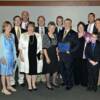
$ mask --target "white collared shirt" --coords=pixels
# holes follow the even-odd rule
[[[45,27],[40,27],[39,25],[39,34],[40,32],[42,39],[45,33]]]
[[[62,26],[57,26],[57,31],[60,32],[58,31],[62,30]]]
[[[22,23],[21,27],[26,30],[26,25],[27,27],[28,22],[22,22]]]
[[[93,24],[89,24],[87,30],[87,32],[91,33],[92,35],[95,23],[91,23]]]

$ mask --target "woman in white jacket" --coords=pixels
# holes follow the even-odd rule
[[[33,90],[37,90],[36,83],[35,85],[36,81],[36,77],[37,73],[43,72],[42,71],[42,67],[43,63],[42,58],[42,39],[40,34],[33,31],[35,31],[35,23],[33,22],[29,22],[27,28],[27,32],[21,35],[19,43],[20,57],[20,64],[21,64],[20,68],[20,72],[22,72],[26,74],[26,78],[28,85],[28,89],[30,92],[33,88]]]

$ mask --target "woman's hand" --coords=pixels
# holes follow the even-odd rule
[[[1,58],[0,62],[2,62],[0,63],[6,65],[7,63],[5,58],[3,58],[5,57]]]
[[[59,62],[60,60],[60,58],[58,54],[57,58]]]
[[[46,61],[49,65],[51,62],[50,58],[46,58]]]
[[[22,62],[24,62],[24,58],[20,53],[20,58]]]
[[[94,66],[98,64],[99,63],[92,60],[89,60],[90,63]]]

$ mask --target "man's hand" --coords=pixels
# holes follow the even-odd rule
[[[94,66],[98,64],[98,62],[91,60],[88,61]]]

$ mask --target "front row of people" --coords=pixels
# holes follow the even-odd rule
[[[45,74],[46,80],[46,86],[49,90],[53,90],[53,87],[59,87],[59,83],[58,85],[56,78],[57,80],[58,70],[61,75],[65,86],[67,90],[69,90],[73,87],[74,83],[74,78],[77,80],[75,80],[76,84],[80,84],[84,85],[88,87],[88,90],[92,90],[92,88],[95,92],[97,89],[97,84],[99,71],[100,53],[100,44],[97,40],[97,34],[93,34],[87,33],[85,31],[85,26],[83,22],[78,23],[78,33],[77,33],[73,30],[72,29],[72,20],[68,18],[64,21],[64,28],[62,29],[57,37],[55,32],[56,26],[54,22],[49,22],[48,27],[48,32],[42,36],[41,35],[41,34],[35,32],[35,23],[30,21],[27,26],[27,29],[25,33],[21,34],[19,41],[18,47],[19,53],[19,62],[20,66],[19,69],[21,73],[21,74],[25,75],[26,80],[27,80],[28,87],[28,91],[37,90],[36,82],[37,74],[40,73]],[[18,60],[17,59],[15,43],[15,38],[13,34],[12,32],[11,34],[12,27],[11,23],[9,21],[5,21],[3,25],[3,32],[0,36],[0,71],[2,86],[2,93],[9,95],[13,92],[17,92],[15,88],[11,86],[10,81],[14,72],[14,70]],[[76,70],[75,70],[78,75],[76,76],[73,77],[73,68],[76,68]],[[88,78],[84,76],[83,77],[82,73],[87,73],[85,74],[89,77]],[[79,75],[81,75],[82,75],[82,76],[76,77]],[[81,79],[77,81],[78,78],[79,79],[79,78]],[[20,36],[17,33],[18,37]],[[82,81],[81,77],[82,78],[84,79]],[[77,67],[79,67],[78,70],[77,69]],[[87,65],[88,69],[86,67]],[[52,75],[52,80],[51,78]]]

